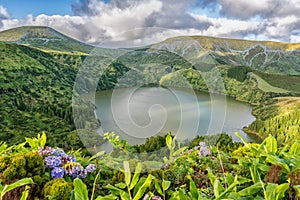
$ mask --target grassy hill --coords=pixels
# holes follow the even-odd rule
[[[152,45],[151,49],[159,49],[173,51],[180,55],[190,58],[189,54],[198,54],[199,58],[202,54],[209,55],[214,60],[215,64],[224,64],[236,66],[247,66],[259,71],[278,74],[296,75],[300,75],[300,71],[299,67],[300,63],[300,43],[287,43],[263,41],[251,41],[234,39],[199,36],[183,36],[168,39],[159,43]]]
[[[13,43],[25,45],[29,46],[48,51],[57,51],[77,53],[82,53],[86,54],[90,52],[94,47],[90,45],[82,43],[59,32],[49,27],[37,26],[25,26],[21,27],[15,28],[0,32],[0,41],[8,42]]]

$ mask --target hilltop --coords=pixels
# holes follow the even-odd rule
[[[24,26],[20,27],[11,29],[0,32],[0,41],[7,42],[24,45],[37,48],[46,51],[57,51],[77,53],[82,53],[86,54],[90,52],[94,47],[90,45],[80,42],[53,29],[49,27],[39,26]]]
[[[182,36],[180,37],[174,37],[158,43],[151,46],[152,49],[168,50],[169,51],[175,52],[179,55],[188,56],[187,54],[198,54],[199,58],[204,55],[205,56],[209,55],[211,59],[213,59],[215,64],[220,65],[224,64],[234,66],[246,66],[256,70],[269,73],[293,75],[300,75],[300,43],[289,43],[265,41],[254,41],[235,39],[200,36]]]

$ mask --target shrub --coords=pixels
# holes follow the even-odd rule
[[[71,183],[66,182],[63,178],[58,178],[60,179],[54,179],[50,181],[47,183],[46,184],[43,190],[43,195],[45,198],[46,199],[54,199],[65,200],[69,200],[71,195],[71,192],[73,188],[73,184]]]

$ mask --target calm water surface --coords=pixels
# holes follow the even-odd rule
[[[142,88],[119,89],[112,91],[101,91],[96,94],[95,102],[97,107],[95,113],[102,123],[99,133],[108,132],[114,132],[119,135],[121,139],[125,139],[131,144],[142,144],[149,136],[161,135],[170,132],[175,135],[181,140],[190,140],[199,135],[212,135],[217,133],[224,132],[232,136],[234,140],[239,140],[233,133],[240,132],[248,141],[252,139],[242,132],[242,128],[248,125],[256,119],[251,113],[252,108],[249,104],[240,102],[226,96],[193,91],[186,89],[170,89],[158,87],[146,87]]]

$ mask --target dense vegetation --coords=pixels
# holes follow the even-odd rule
[[[186,146],[181,146],[172,135],[150,139],[145,144],[138,147],[132,147],[124,141],[120,141],[112,134],[106,134],[106,138],[114,145],[114,150],[108,154],[98,153],[92,157],[87,157],[80,151],[73,151],[66,153],[61,149],[45,147],[46,137],[44,133],[36,138],[26,138],[26,143],[9,146],[2,142],[0,147],[1,153],[0,177],[3,184],[11,184],[9,189],[1,187],[1,199],[34,199],[90,200],[121,199],[125,200],[136,199],[171,199],[175,200],[190,199],[264,199],[269,200],[278,199],[298,199],[300,195],[300,183],[299,179],[300,171],[300,143],[298,139],[290,146],[284,146],[277,142],[274,137],[268,136],[261,144],[245,143],[233,143],[230,137],[226,134],[209,137],[199,137]],[[160,149],[166,148],[163,154],[155,154],[156,160],[140,160],[136,151],[150,153],[153,149],[147,144],[156,144],[160,144]]]

